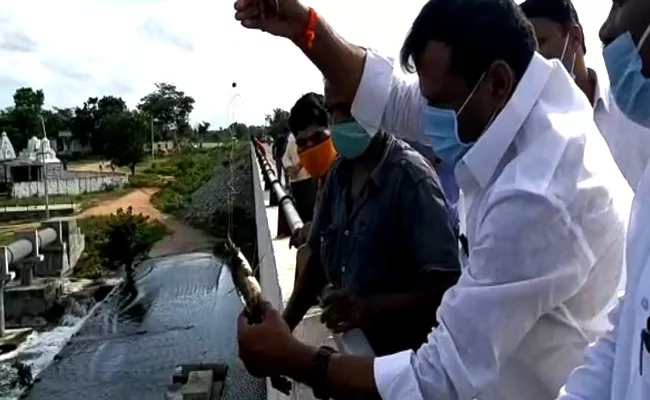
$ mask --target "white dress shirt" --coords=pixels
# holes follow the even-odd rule
[[[563,400],[645,400],[650,399],[650,354],[641,343],[641,332],[647,326],[650,316],[650,223],[650,164],[646,169],[636,190],[627,234],[626,259],[628,280],[626,286],[625,297],[621,297],[617,306],[610,315],[610,319],[615,328],[599,339],[586,350],[585,364],[573,372],[559,398]],[[628,120],[618,131],[622,135],[629,133],[624,129],[634,124]],[[639,127],[633,127],[635,133],[640,131]]]
[[[407,351],[375,359],[374,370],[377,387],[383,399],[454,399],[509,400],[554,398],[573,368],[581,363],[585,346],[603,331],[603,310],[614,296],[622,269],[625,231],[632,198],[632,191],[616,166],[593,120],[593,108],[559,62],[548,62],[536,53],[508,104],[456,167],[456,176],[463,195],[470,254],[457,285],[447,291],[437,312],[439,324],[417,352]],[[383,128],[423,142],[423,104],[417,84],[408,85],[393,75],[393,62],[369,51],[363,76],[352,109],[355,118],[367,129]]]
[[[594,104],[594,119],[610,150],[616,162],[632,189],[636,188],[650,159],[650,130],[629,120],[619,109],[612,95],[607,74],[599,74],[597,78],[596,98]]]
[[[294,134],[290,133],[287,139],[287,142],[285,152],[282,158],[282,163],[285,169],[286,168],[299,166],[300,162],[297,145],[296,143]],[[299,170],[297,177],[288,177],[289,182],[293,183],[308,179],[311,177],[304,167]]]

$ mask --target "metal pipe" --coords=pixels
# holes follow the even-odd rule
[[[304,225],[304,224],[296,209],[292,199],[284,190],[275,173],[271,167],[270,162],[267,158],[262,155],[260,150],[257,145],[253,144],[261,168],[264,176],[270,182],[271,190],[279,200],[280,205],[287,220],[292,233],[293,234]]]
[[[27,257],[33,254],[34,250],[31,241],[27,239],[20,239],[7,246],[7,263],[10,265]],[[52,228],[47,228],[42,230],[38,231],[37,238],[38,244],[37,242],[38,248],[53,243],[57,238],[56,230]]]

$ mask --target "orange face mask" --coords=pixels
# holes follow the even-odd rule
[[[325,141],[313,147],[307,149],[299,153],[299,158],[302,165],[311,176],[315,178],[322,178],[328,171],[337,154],[332,141],[331,138],[327,138]]]

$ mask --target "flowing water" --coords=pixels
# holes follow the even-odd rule
[[[13,361],[20,361],[30,366],[33,376],[36,376],[49,365],[66,343],[81,326],[85,318],[78,315],[78,310],[68,310],[61,320],[60,326],[53,327],[39,332],[35,331],[29,335],[17,350],[0,356],[0,400],[14,400],[18,398],[22,391],[20,388],[13,384],[17,378],[16,369],[11,366]]]
[[[148,260],[137,269],[133,286],[124,285],[113,292],[93,310],[83,323],[57,329],[70,329],[64,336],[71,337],[52,363],[41,371],[35,384],[27,395],[27,399],[64,400],[114,399],[158,400],[163,398],[177,365],[187,363],[224,363],[229,365],[222,398],[226,400],[253,400],[265,398],[265,381],[249,377],[236,355],[236,319],[243,306],[234,290],[230,275],[220,262],[211,255],[196,253]],[[35,347],[45,356],[33,365],[42,369],[65,340],[52,338]]]

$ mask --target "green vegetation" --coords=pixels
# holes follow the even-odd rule
[[[106,272],[115,270],[124,264],[130,268],[134,263],[145,258],[155,243],[165,237],[170,232],[162,222],[150,218],[141,214],[134,214],[130,206],[126,211],[119,209],[116,214],[86,218],[78,221],[81,229],[85,236],[86,243],[84,253],[74,269],[74,275],[79,278],[95,279],[103,276]]]
[[[15,240],[13,232],[2,232],[4,233],[0,233],[0,246],[5,246],[10,244]]]
[[[157,172],[173,178],[157,193],[152,198],[152,203],[163,212],[170,214],[176,214],[185,209],[189,204],[193,193],[214,176],[216,168],[230,168],[230,154],[232,149],[232,160],[234,168],[240,168],[249,155],[249,142],[234,141],[223,147],[218,147],[211,149],[197,149],[184,152],[172,158],[170,162],[154,168]]]

